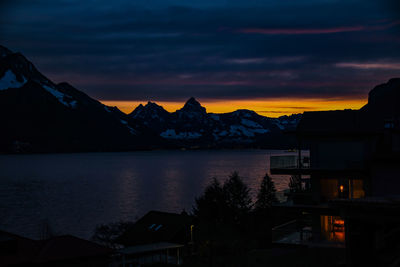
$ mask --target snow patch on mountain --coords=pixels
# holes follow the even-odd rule
[[[76,100],[72,100],[74,101],[69,102],[70,107],[74,108],[75,109],[77,108],[78,102]]]
[[[214,137],[217,136],[223,137],[228,135],[228,132],[225,130],[216,129],[213,131],[213,135]]]
[[[251,118],[256,115],[258,114],[254,112],[255,111],[244,109],[241,109],[237,110],[231,113],[235,116],[240,117]]]
[[[301,118],[301,114],[294,114],[290,116],[282,116],[278,118],[271,119],[272,122],[281,130],[288,130],[295,129],[299,122]]]
[[[219,121],[220,120],[220,116],[215,114],[209,114],[210,118],[216,121]]]
[[[284,130],[285,128],[286,127],[281,124],[282,123],[276,122],[275,124],[280,130]]]
[[[246,119],[241,119],[241,124],[249,127],[256,128],[262,128],[262,127],[259,123]]]
[[[176,133],[174,129],[167,129],[167,130],[161,133],[160,136],[167,139],[196,139],[201,137],[202,135],[202,134],[195,132],[181,132],[178,134]]]
[[[129,125],[127,121],[120,119],[120,122],[126,126],[130,132],[131,134],[136,135],[137,132],[131,127]]]
[[[23,81],[21,82],[18,81],[15,75],[11,70],[7,70],[3,76],[0,80],[0,90],[5,90],[11,88],[19,88],[23,86],[27,81],[25,77],[23,75]]]
[[[61,92],[57,90],[52,86],[44,85],[41,86],[50,93],[55,97],[56,97],[58,101],[68,107],[75,108],[77,107],[77,101],[74,100],[67,102],[66,99],[72,99],[72,97]]]
[[[229,136],[241,136],[254,137],[256,133],[259,134],[261,134],[269,132],[269,130],[267,129],[257,129],[247,128],[241,125],[231,125],[230,128],[229,132],[230,132]]]

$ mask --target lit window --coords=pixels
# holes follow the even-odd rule
[[[321,216],[321,233],[325,240],[336,242],[344,242],[345,240],[345,225],[344,221],[341,217],[337,216]]]

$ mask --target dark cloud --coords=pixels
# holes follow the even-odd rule
[[[190,96],[213,99],[234,99],[296,96],[319,97],[346,97],[364,95],[376,84],[399,75],[400,52],[400,20],[396,11],[399,1],[361,0],[248,1],[230,0],[197,1],[159,0],[115,1],[41,0],[35,1],[17,0],[1,2],[0,11],[0,42],[13,50],[20,51],[33,61],[43,73],[58,82],[66,80],[97,98],[115,100],[183,100]]]

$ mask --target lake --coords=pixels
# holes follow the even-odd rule
[[[251,195],[255,197],[262,178],[269,169],[269,155],[284,152],[275,150],[208,150],[206,151],[155,151],[112,153],[43,154],[29,155],[0,155],[0,229],[33,238],[39,238],[44,225],[49,225],[54,234],[70,234],[85,238],[90,238],[96,225],[124,220],[134,221],[150,210],[158,210],[172,212],[191,211],[195,197],[199,196],[214,176],[222,182],[236,169],[251,190]],[[286,190],[289,180],[289,176],[272,176],[278,191]]]

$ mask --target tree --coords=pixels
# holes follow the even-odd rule
[[[265,175],[261,183],[259,191],[257,195],[257,199],[255,203],[255,211],[264,211],[269,210],[273,203],[277,203],[279,202],[276,196],[276,191],[274,183],[271,178],[268,174],[265,174]]]
[[[302,185],[301,176],[299,175],[292,175],[289,182],[289,187],[290,193],[302,192]]]
[[[193,214],[197,217],[196,232],[196,241],[199,248],[199,255],[203,255],[205,261],[208,261],[210,266],[213,266],[216,261],[222,257],[225,263],[227,258],[237,264],[237,259],[243,257],[242,253],[246,251],[251,243],[253,235],[249,233],[253,230],[249,223],[251,219],[251,212],[252,202],[249,193],[249,189],[242,181],[237,172],[235,172],[225,182],[223,186],[214,178],[210,185],[205,188],[203,195],[195,199],[195,204],[193,208]],[[216,266],[221,265],[216,262]]]
[[[195,216],[202,220],[215,222],[222,221],[227,207],[227,203],[225,194],[223,189],[221,185],[216,178],[213,178],[211,184],[206,187],[204,191],[203,195],[195,199],[195,205],[193,208],[193,212]]]
[[[251,211],[252,205],[252,201],[249,194],[249,189],[244,183],[236,171],[231,174],[228,180],[224,183],[223,190],[225,192],[227,204],[231,215],[234,222],[240,222],[241,219]]]
[[[97,226],[91,239],[95,242],[111,248],[114,249],[118,247],[118,245],[116,242],[117,238],[123,234],[128,228],[134,224],[133,222],[125,222],[121,221],[121,222],[106,224],[102,224]]]
[[[232,174],[222,187],[218,181],[214,178],[211,184],[206,187],[203,195],[195,199],[195,205],[193,208],[193,214],[202,220],[206,220],[210,222],[237,223],[246,215],[251,211],[252,205],[252,201],[249,194],[249,189],[243,182],[236,171],[232,173]]]

